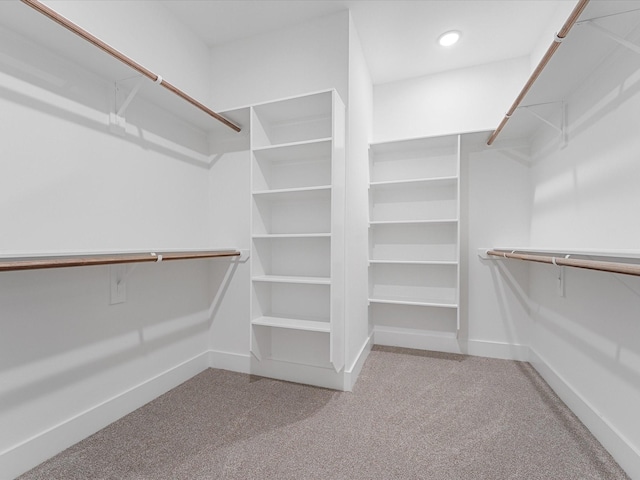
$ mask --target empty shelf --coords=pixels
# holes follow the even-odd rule
[[[330,324],[327,322],[288,318],[264,316],[256,319],[251,322],[254,325],[299,330],[330,333]]]
[[[328,277],[317,277],[295,276],[285,276],[265,275],[263,276],[256,276],[251,279],[255,282],[286,283],[295,284],[331,285],[331,279]]]

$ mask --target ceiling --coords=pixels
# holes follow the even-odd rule
[[[279,29],[350,8],[375,85],[378,84],[528,55],[532,52],[561,2],[570,0],[159,0],[172,14],[212,47]],[[457,45],[446,49],[437,45],[437,37],[446,30],[460,30],[463,36]]]

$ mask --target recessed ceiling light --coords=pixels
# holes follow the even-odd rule
[[[451,46],[458,42],[460,36],[460,32],[456,31],[449,31],[444,33],[439,37],[438,42],[440,45],[446,47]]]

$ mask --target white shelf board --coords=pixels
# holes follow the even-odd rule
[[[34,44],[60,58],[67,60],[96,75],[106,82],[115,83],[136,76],[137,72],[105,52],[21,2],[15,1],[0,1],[0,27],[20,36],[27,42]],[[221,132],[226,134],[235,132],[212,117],[166,89],[145,78],[144,83],[138,94],[141,97],[162,108],[203,131],[212,133]],[[228,120],[246,122],[248,109],[244,109],[228,116]],[[207,106],[223,116],[224,112],[218,112],[213,106]],[[168,82],[173,83],[171,78],[163,78]],[[164,72],[152,72],[159,76]],[[239,125],[244,128],[249,125]],[[182,87],[174,83],[177,88]],[[202,100],[197,100],[204,104]]]
[[[443,177],[422,178],[402,180],[378,181],[370,183],[370,188],[399,187],[407,187],[425,185],[431,186],[440,185],[455,185],[458,180],[458,176],[447,176]]]
[[[330,285],[332,280],[328,277],[286,276],[267,275],[257,276],[252,277],[252,281],[256,282],[277,283],[299,284],[320,285]]]
[[[383,225],[408,225],[431,224],[447,224],[456,223],[459,221],[456,219],[433,219],[431,220],[396,220],[374,221],[370,221],[369,224],[370,226]]]
[[[262,146],[254,148],[253,151],[259,159],[268,159],[276,161],[293,160],[297,159],[301,156],[320,156],[324,154],[331,154],[332,139],[329,137],[281,144]]]
[[[331,233],[294,233],[290,234],[255,234],[251,237],[254,239],[284,239],[309,238],[331,238]]]
[[[371,264],[376,264],[399,265],[436,265],[455,266],[459,265],[457,261],[426,260],[386,260],[370,259],[369,262]]]
[[[439,299],[411,299],[403,297],[372,297],[368,299],[370,303],[378,303],[398,305],[406,305],[430,307],[447,308],[457,308],[458,306],[456,302]]]
[[[619,259],[620,261],[629,260],[640,260],[640,250],[622,250],[604,249],[600,250],[592,249],[565,249],[561,248],[557,249],[526,247],[497,247],[489,249],[480,249],[484,251],[489,250],[495,250],[527,254],[538,254],[550,256],[563,257],[566,255],[570,255],[592,257],[602,257]],[[492,258],[501,258],[499,257],[489,257]]]
[[[543,105],[566,99],[581,86],[595,69],[617,49],[625,48],[586,25],[579,23],[586,20],[606,16],[597,20],[598,24],[624,38],[640,24],[640,14],[638,0],[617,1],[608,0],[606,1],[591,1],[570,31],[521,103],[523,107],[529,105],[542,105],[533,109],[544,117],[553,113],[553,109],[559,111],[560,105]],[[530,137],[540,128],[549,128],[528,113],[516,110],[496,140],[505,140]],[[549,45],[553,42],[553,38],[549,37]],[[629,12],[617,15],[621,12]]]
[[[289,329],[307,331],[326,333],[330,333],[330,322],[315,321],[292,318],[273,317],[269,316],[264,316],[253,320],[251,323],[253,325]]]
[[[286,189],[262,190],[253,192],[253,197],[264,198],[274,200],[304,199],[321,198],[329,198],[332,188],[330,185],[321,185],[322,186],[288,188]]]

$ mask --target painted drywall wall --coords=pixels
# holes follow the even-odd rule
[[[209,47],[186,27],[175,20],[170,11],[163,7],[161,2],[150,2],[142,0],[131,0],[124,2],[105,0],[45,0],[44,3],[110,45],[195,98],[204,101],[210,94],[211,86],[208,80],[210,68]]]
[[[461,337],[463,341],[463,350],[471,354],[522,360],[527,360],[530,325],[527,297],[528,267],[523,263],[506,263],[498,261],[480,259],[478,250],[502,246],[526,245],[529,238],[529,224],[531,212],[531,195],[528,146],[516,143],[503,147],[485,147],[486,133],[464,135],[462,142],[461,169],[462,202],[463,208],[461,226],[462,230],[463,258],[461,289]]]
[[[540,32],[538,40],[530,55],[530,65],[529,67],[530,73],[535,70],[545,53],[555,40],[555,35],[559,32],[566,21],[577,4],[579,0],[564,0],[555,3],[557,4],[554,12],[544,28]]]
[[[211,66],[212,104],[223,110],[266,102],[288,97],[335,88],[345,103],[348,102],[348,71],[349,15],[346,11],[316,19],[296,26],[214,47],[211,54]]]
[[[592,73],[583,85],[568,98],[568,143],[564,147],[556,141],[541,138],[534,144],[532,174],[533,197],[531,227],[531,246],[558,249],[617,250],[637,250],[640,239],[640,223],[638,219],[640,168],[638,154],[640,147],[637,126],[640,120],[640,60],[636,53],[619,48]],[[634,277],[570,269],[566,269],[564,296],[559,296],[555,287],[558,270],[552,267],[531,267],[530,288],[533,329],[530,345],[540,366],[565,394],[564,398],[633,478],[640,478],[640,421],[636,408],[640,401],[640,357],[638,312],[640,308],[640,281]]]
[[[373,89],[371,77],[364,56],[356,28],[350,17],[349,32],[349,79],[348,130],[346,173],[346,189],[347,193],[346,216],[346,283],[348,290],[346,297],[346,316],[347,321],[346,344],[346,370],[351,371],[365,349],[369,337],[368,312],[368,212],[369,208],[368,195],[369,162],[368,157],[368,147],[371,137],[371,127],[373,103]]]
[[[0,150],[0,249],[3,255],[131,250],[194,249],[212,246],[209,226],[209,172],[198,154],[208,148],[208,139],[160,108],[136,97],[127,113],[127,133],[121,136],[110,132],[108,121],[114,86],[82,67],[30,42],[13,30],[29,26],[12,20],[5,8],[29,8],[18,2],[3,2],[0,18]],[[0,478],[12,478],[208,367],[210,321],[231,265],[227,260],[144,264],[128,270],[126,303],[110,305],[110,268],[96,267],[0,273]],[[125,52],[129,41],[143,58],[161,57],[159,43],[141,41],[137,33],[116,31],[135,19],[143,30],[157,30],[158,11],[146,10],[145,3],[103,2],[64,2],[70,16],[77,8],[105,37],[116,36]],[[209,92],[196,58],[185,54],[174,71],[201,80],[193,83],[193,91]],[[183,31],[163,17],[163,34],[179,43]],[[193,52],[193,42],[186,41],[181,50]],[[172,65],[166,56],[163,67]]]
[[[495,129],[524,84],[529,74],[529,59],[524,57],[506,61],[446,72],[438,74],[374,86],[373,141],[380,142],[408,138],[453,134]]]
[[[232,245],[239,249],[250,250],[251,188],[251,152],[246,151],[224,153],[217,156],[209,172],[209,191],[211,236],[215,245]],[[219,292],[220,296],[213,313],[209,342],[212,358],[211,366],[249,373],[250,307],[250,265],[248,261],[236,262],[232,270],[224,271],[217,269],[212,272],[220,282],[221,275],[225,289]]]

